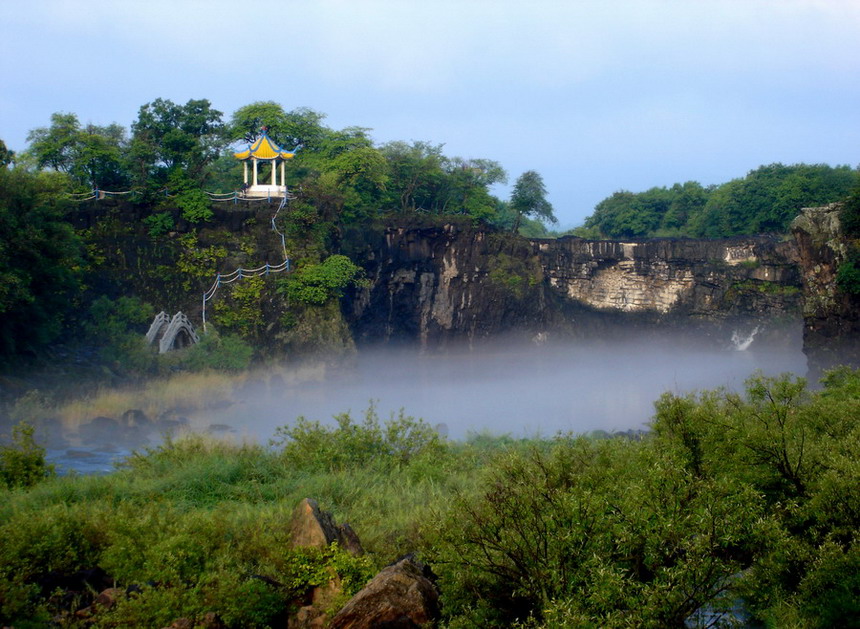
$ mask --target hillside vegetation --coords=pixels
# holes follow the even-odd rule
[[[856,453],[860,442],[860,373],[844,369],[827,374],[821,390],[813,392],[797,377],[751,377],[742,395],[719,390],[684,396],[665,394],[656,401],[652,432],[642,438],[558,436],[552,439],[523,440],[475,435],[463,443],[445,441],[423,422],[401,414],[382,422],[371,406],[361,421],[344,414],[327,426],[303,419],[279,430],[269,448],[189,436],[134,456],[111,476],[54,478],[24,429],[16,444],[0,450],[0,623],[22,627],[56,624],[71,627],[164,627],[178,617],[198,619],[213,611],[231,628],[279,625],[304,590],[339,575],[348,597],[382,565],[413,550],[435,571],[444,602],[442,627],[659,627],[710,626],[752,616],[771,627],[851,627],[860,616],[860,470]],[[357,558],[334,547],[324,551],[291,550],[287,523],[292,509],[303,497],[312,497],[356,530],[370,554]],[[73,613],[94,595],[65,589],[80,575],[93,575],[122,589],[115,606],[85,619]]]

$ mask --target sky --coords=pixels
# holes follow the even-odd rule
[[[375,142],[420,140],[443,145],[446,155],[497,160],[509,173],[509,185],[494,190],[503,199],[520,173],[534,169],[542,175],[562,230],[580,225],[599,201],[619,190],[639,191],[694,180],[706,185],[723,183],[769,162],[860,165],[860,1],[856,0],[419,0],[29,0],[1,0],[0,11],[0,138],[14,151],[26,149],[28,131],[49,124],[52,112],[75,112],[83,123],[132,125],[140,106],[160,97],[181,103],[205,97],[228,118],[239,106],[270,99],[289,109],[307,107],[324,113],[329,127],[366,126]]]

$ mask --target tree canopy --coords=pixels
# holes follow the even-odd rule
[[[745,176],[718,186],[705,187],[694,181],[674,185],[670,188],[657,187],[638,193],[619,191],[597,204],[594,213],[586,219],[583,228],[577,231],[578,235],[618,238],[665,236],[724,237],[762,233],[785,233],[791,221],[803,207],[819,206],[844,199],[860,180],[858,172],[847,166],[770,164],[752,171]]]
[[[546,198],[546,189],[541,175],[535,171],[530,170],[521,174],[515,184],[509,204],[510,209],[515,213],[514,231],[518,231],[522,218],[527,217],[553,223],[557,223],[552,204]]]

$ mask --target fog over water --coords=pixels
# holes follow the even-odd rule
[[[741,391],[744,381],[758,369],[768,376],[788,372],[803,376],[807,369],[798,326],[796,332],[773,343],[748,332],[720,345],[667,333],[649,333],[646,339],[629,335],[575,342],[511,343],[497,339],[472,349],[462,348],[422,353],[415,347],[361,349],[353,360],[337,368],[290,368],[258,371],[237,385],[231,405],[186,413],[190,430],[267,443],[279,426],[292,424],[299,415],[333,425],[335,414],[348,412],[359,422],[372,400],[382,421],[403,408],[406,414],[425,420],[450,438],[461,439],[480,432],[517,437],[550,437],[560,432],[587,433],[597,429],[609,432],[645,429],[653,413],[653,403],[665,390],[680,394],[719,387]],[[105,473],[134,449],[154,445],[159,436],[153,432],[142,442],[115,440],[49,449],[49,458],[65,471]]]
[[[644,428],[653,414],[653,403],[664,390],[679,393],[723,386],[737,390],[756,369],[773,376],[786,371],[804,375],[807,363],[799,342],[772,348],[752,342],[744,351],[734,348],[694,348],[667,336],[647,341],[611,340],[572,343],[510,346],[500,341],[479,350],[456,350],[441,354],[421,354],[415,349],[369,349],[359,352],[354,365],[329,374],[322,380],[283,388],[279,391],[261,389],[219,416],[216,421],[232,426],[238,433],[264,440],[271,436],[276,427],[293,422],[299,416],[325,421],[347,410],[358,420],[373,399],[382,418],[402,408],[410,415],[421,418],[433,425],[445,424],[450,438],[459,439],[480,431],[517,436],[551,436],[558,432],[619,431]]]

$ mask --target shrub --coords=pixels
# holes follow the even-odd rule
[[[213,330],[201,336],[200,341],[189,350],[182,363],[188,368],[194,370],[213,369],[229,371],[240,371],[246,369],[250,365],[254,349],[238,335],[226,334],[222,336]]]
[[[0,479],[9,488],[25,488],[30,487],[55,474],[54,466],[47,463],[45,457],[45,449],[36,442],[34,436],[34,428],[30,423],[20,422],[12,428],[12,443],[8,445],[0,445]]]
[[[837,269],[836,280],[837,286],[844,292],[851,295],[860,295],[860,250],[853,246],[844,260]]]
[[[437,432],[422,420],[407,416],[402,409],[395,419],[393,414],[381,427],[375,405],[371,403],[361,424],[355,423],[348,412],[334,416],[337,426],[325,426],[316,421],[310,421],[300,416],[293,426],[278,427],[270,444],[283,447],[282,455],[292,465],[313,470],[339,470],[371,464],[386,466],[397,466],[407,464],[417,457],[429,453],[441,454],[446,448]]]
[[[362,270],[344,255],[334,255],[329,257],[323,263],[304,266],[280,283],[280,292],[285,292],[289,298],[305,304],[316,305],[323,305],[331,298],[339,298],[346,287],[355,282]]]
[[[157,238],[171,231],[174,227],[174,223],[172,215],[166,211],[147,216],[143,221],[145,225],[149,228],[149,235],[153,238]]]

